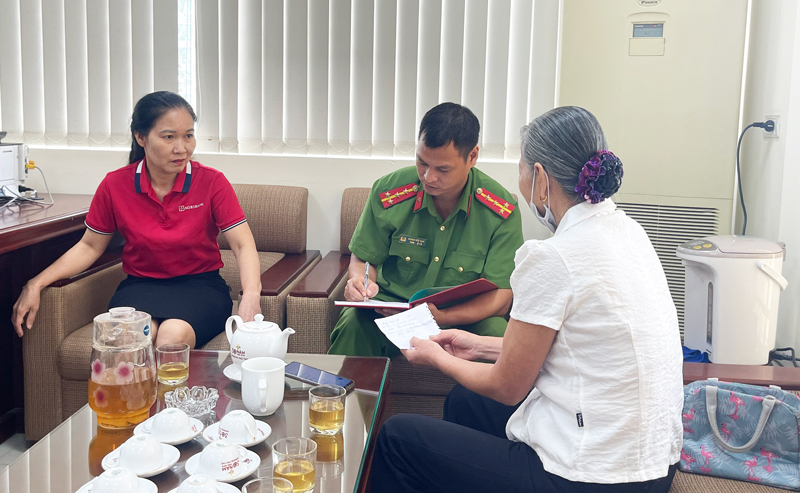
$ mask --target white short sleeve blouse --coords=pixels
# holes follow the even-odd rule
[[[528,443],[538,454],[546,471],[573,481],[605,483],[639,482],[665,477],[669,466],[678,461],[682,443],[682,355],[677,316],[661,264],[644,230],[609,200],[596,204],[582,203],[568,209],[552,239],[527,241],[515,254],[516,268],[510,280],[515,299],[510,316],[520,321],[551,328],[559,331],[537,379],[533,390],[509,420],[506,430],[509,439]]]

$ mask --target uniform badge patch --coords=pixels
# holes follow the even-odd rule
[[[402,244],[408,244],[422,247],[426,246],[427,242],[427,238],[419,238],[406,235],[402,235],[398,238],[398,242]]]

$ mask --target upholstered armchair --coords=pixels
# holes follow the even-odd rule
[[[247,219],[256,243],[262,275],[261,308],[266,320],[272,321],[282,327],[286,327],[286,298],[291,290],[320,259],[320,252],[316,250],[306,250],[308,189],[300,187],[234,184],[233,187]],[[224,265],[220,273],[230,287],[235,311],[241,296],[241,286],[236,259],[224,237],[220,233],[218,240]],[[204,349],[229,350],[228,342],[224,331],[207,344]],[[305,337],[302,333],[293,338]]]
[[[42,291],[41,305],[33,328],[23,337],[23,355],[25,394],[25,429],[27,440],[38,440],[87,403],[92,339],[92,321],[95,316],[106,311],[111,297],[124,276],[119,252],[106,255],[91,269],[73,278],[58,281]],[[319,252],[306,250],[307,199],[308,192],[306,188],[262,185],[233,185],[254,235],[261,265],[262,277],[261,307],[266,319],[284,326],[286,322],[285,299],[298,282],[320,259]],[[224,265],[221,274],[232,289],[231,294],[236,312],[241,289],[236,261],[224,239],[221,235],[219,239]],[[206,345],[206,349],[229,349],[223,327],[219,327],[221,334]],[[293,338],[304,337],[302,331]]]

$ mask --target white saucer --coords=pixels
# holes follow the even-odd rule
[[[166,444],[162,444],[162,449],[163,453],[162,458],[162,463],[156,469],[142,473],[138,473],[137,476],[141,478],[146,478],[154,476],[164,472],[177,463],[180,457],[180,451],[174,446]],[[104,470],[119,466],[120,449],[118,448],[105,456],[102,460],[101,465]]]
[[[183,437],[179,439],[167,441],[163,440],[159,440],[164,444],[177,445],[185,443],[197,437],[203,431],[204,427],[203,423],[197,419],[189,417],[190,427],[190,431]],[[134,435],[150,434],[150,431],[154,417],[152,417],[136,426],[134,430]]]
[[[223,373],[226,377],[235,382],[241,383],[242,377],[241,370],[241,366],[232,364],[223,369]]]
[[[245,454],[242,461],[245,466],[240,474],[236,476],[224,477],[216,477],[212,474],[201,471],[199,467],[200,453],[195,454],[185,462],[185,470],[189,475],[202,474],[207,474],[219,482],[232,483],[241,480],[254,473],[260,465],[261,461],[260,457],[254,452],[245,449]]]
[[[256,438],[254,441],[247,443],[236,443],[244,447],[251,447],[263,442],[270,436],[272,430],[268,424],[259,420],[255,420],[257,429],[256,434]],[[220,438],[218,432],[220,423],[218,422],[207,427],[203,432],[203,437],[207,442],[212,442]]]
[[[139,478],[139,484],[138,493],[158,493],[158,488],[152,481],[145,479]],[[87,483],[82,486],[76,493],[92,493],[93,489],[93,479]]]
[[[218,482],[217,485],[217,489],[218,493],[241,493],[241,490],[232,485]],[[178,488],[169,491],[168,493],[178,493]]]

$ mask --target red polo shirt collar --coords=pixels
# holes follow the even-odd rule
[[[152,189],[146,170],[146,159],[142,159],[136,166],[134,185],[137,193],[149,194]],[[187,161],[186,166],[177,176],[171,191],[176,192],[187,193],[190,189],[192,178],[192,166],[191,161]]]

